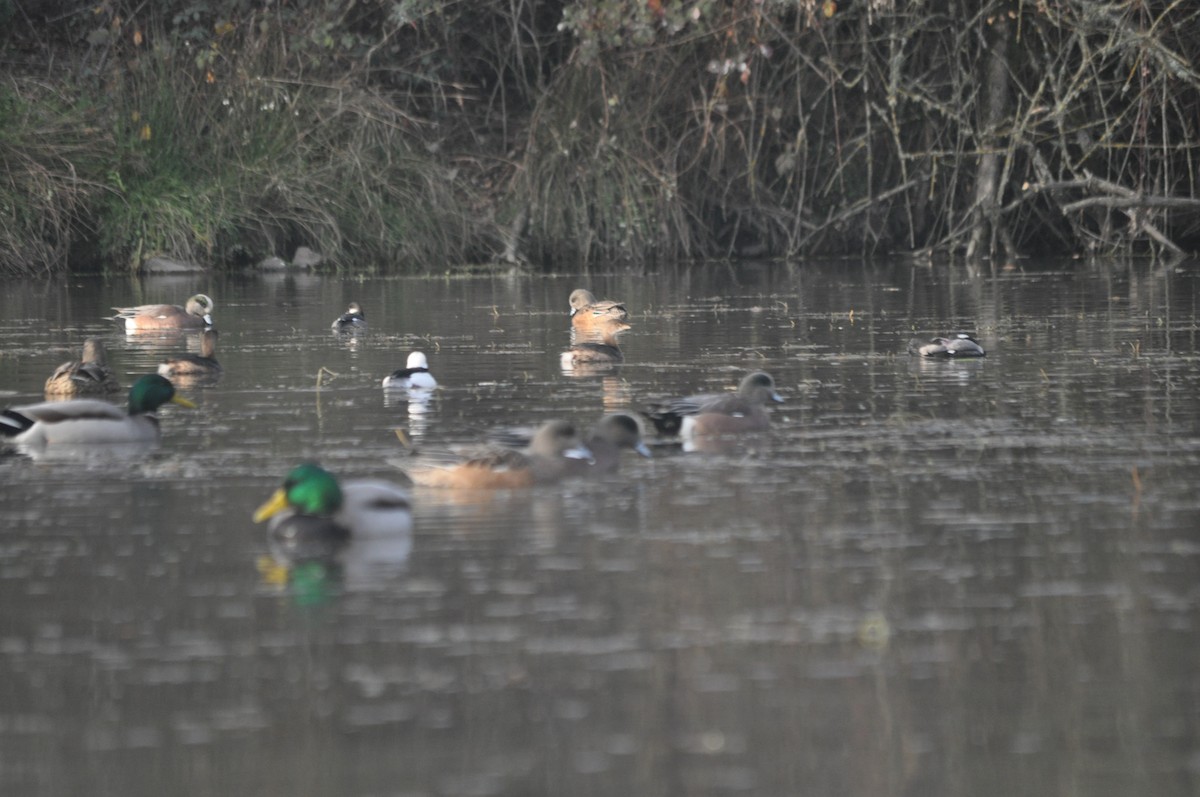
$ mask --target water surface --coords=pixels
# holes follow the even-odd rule
[[[1200,780],[1200,538],[1200,280],[1194,270],[1121,263],[1052,265],[977,277],[956,268],[841,263],[677,269],[650,274],[342,280],[315,276],[7,282],[0,288],[0,404],[39,400],[43,379],[90,335],[102,335],[124,384],[195,341],[194,336],[127,336],[105,317],[113,306],[210,294],[215,300],[222,379],[180,389],[200,407],[163,412],[163,446],[141,457],[0,458],[0,792],[19,794],[660,795],[691,794],[1195,794]],[[344,477],[387,477],[445,447],[481,439],[492,428],[565,416],[584,423],[660,396],[731,388],[751,368],[771,371],[785,397],[769,437],[721,454],[686,454],[668,444],[606,481],[484,497],[416,490],[416,530],[409,546],[351,546],[340,572],[278,578],[251,513],[295,462],[313,457]],[[567,294],[581,285],[630,305],[625,365],[601,373],[563,374],[557,357],[568,341]],[[974,362],[915,361],[903,353],[908,338],[962,328],[976,331],[989,356]],[[416,347],[426,352],[442,386],[427,404],[384,393],[378,383]],[[366,336],[334,336],[328,324],[355,299],[372,325]],[[398,442],[397,427],[416,442],[415,457]]]

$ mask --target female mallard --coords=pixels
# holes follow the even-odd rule
[[[358,331],[365,330],[368,325],[363,311],[360,305],[356,302],[351,302],[348,307],[347,311],[335,319],[331,326],[334,331]]]
[[[215,358],[215,351],[218,334],[217,330],[209,328],[202,331],[200,337],[200,354],[186,353],[162,362],[158,367],[158,373],[165,377],[215,377],[220,375],[223,371],[222,367]]]
[[[114,444],[152,442],[159,439],[160,433],[157,417],[152,413],[165,403],[172,402],[190,408],[196,407],[192,402],[175,394],[174,388],[168,380],[156,374],[142,376],[129,390],[128,412],[104,401],[89,399],[47,402],[10,408],[0,412],[0,434],[14,442],[35,446],[58,445]]]
[[[380,480],[354,480],[339,484],[336,477],[312,462],[299,465],[289,472],[283,484],[252,516],[256,523],[269,519],[268,533],[275,551],[292,560],[326,558],[335,553],[353,537],[375,538],[408,534],[412,529],[411,505],[407,491],[392,483]]]
[[[84,396],[105,395],[120,391],[120,385],[106,361],[106,352],[103,342],[97,338],[87,338],[84,342],[81,360],[62,363],[45,382],[44,391],[47,396]]]
[[[962,358],[967,357],[985,357],[986,353],[979,343],[967,333],[959,332],[952,338],[937,337],[927,342],[914,338],[908,345],[908,353],[928,357]]]
[[[396,370],[382,381],[383,388],[392,389],[404,389],[415,388],[432,389],[437,387],[437,381],[429,370],[426,356],[421,351],[414,351],[408,356],[405,368]]]
[[[211,313],[215,306],[213,300],[204,294],[196,294],[188,299],[185,307],[166,304],[143,305],[123,308],[114,308],[119,314],[113,318],[123,321],[127,331],[161,330],[170,329],[199,329],[213,325]]]

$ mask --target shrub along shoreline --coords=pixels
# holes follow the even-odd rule
[[[334,270],[406,273],[492,263],[539,269],[706,258],[911,254],[1006,262],[1023,255],[1138,254],[1181,256],[1200,248],[1200,4],[1148,0],[1116,5],[1096,0],[842,0],[697,0],[592,0],[574,3],[295,0],[264,5],[238,0],[144,3],[0,2],[0,258],[0,275],[136,269],[151,257],[164,256],[217,268],[241,268],[307,245],[323,253]]]

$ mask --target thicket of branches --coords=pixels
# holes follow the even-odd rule
[[[1008,258],[1023,254],[1183,252],[1200,243],[1196,156],[1200,129],[1200,4],[1185,0],[704,0],[466,1],[194,0],[31,3],[0,3],[0,53],[9,73],[0,93],[0,262],[9,271],[52,270],[74,263],[133,268],[153,253],[234,265],[309,244],[347,268],[429,269],[489,260],[559,268],[614,261],[913,252]]]

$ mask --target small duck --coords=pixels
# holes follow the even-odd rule
[[[9,408],[0,412],[0,434],[14,442],[34,446],[141,443],[157,441],[160,436],[158,420],[153,413],[162,405],[171,402],[190,408],[196,408],[192,402],[176,394],[170,381],[156,374],[142,376],[129,390],[128,411],[104,401],[93,399],[55,401]]]
[[[361,307],[357,302],[351,302],[348,306],[347,311],[335,319],[331,326],[334,331],[358,331],[365,330],[368,325]]]
[[[592,453],[584,444],[576,426],[570,422],[559,420],[546,422],[535,432],[528,448],[520,451],[509,448],[491,448],[464,461],[448,467],[433,467],[411,473],[414,483],[422,486],[465,489],[513,489],[553,483],[573,474],[573,460],[592,460]]]
[[[590,291],[581,288],[573,291],[569,297],[570,313],[573,329],[585,333],[618,324],[625,329],[630,328],[624,323],[628,318],[628,313],[624,303],[611,300],[598,300]]]
[[[572,347],[562,353],[561,358],[561,369],[566,370],[572,370],[575,365],[615,365],[623,362],[624,358],[618,344],[617,334],[620,330],[613,326],[601,329],[599,341],[584,341],[575,343]],[[628,328],[627,324],[621,327]]]
[[[113,318],[123,321],[127,332],[151,330],[182,329],[199,329],[209,326],[213,323],[211,314],[215,306],[212,299],[203,294],[196,294],[188,299],[185,307],[166,304],[143,305],[123,308],[113,308],[119,314]]]
[[[966,358],[986,356],[986,352],[975,339],[966,333],[958,332],[951,338],[938,337],[926,342],[919,339],[912,339],[907,346],[908,353],[928,357]]]
[[[217,330],[210,328],[202,331],[200,337],[200,354],[186,353],[164,361],[157,367],[157,372],[164,377],[179,377],[190,378],[219,376],[224,370],[215,358],[215,351],[218,334]]]
[[[103,341],[97,338],[87,338],[84,342],[81,360],[67,362],[60,365],[46,381],[44,387],[44,393],[48,396],[87,396],[106,395],[120,391],[120,385],[114,374],[107,364],[106,351]]]
[[[397,370],[382,380],[382,386],[386,389],[407,389],[411,388],[432,389],[437,387],[437,382],[428,367],[428,363],[425,354],[419,351],[414,351],[408,356],[405,368]]]
[[[352,480],[341,483],[330,473],[315,463],[309,462],[297,466],[288,473],[282,485],[253,514],[255,524],[270,519],[268,533],[274,551],[283,558],[293,561],[330,558],[353,538],[386,538],[410,534],[412,530],[411,504],[408,492],[397,484],[381,480]]]
[[[690,437],[697,435],[713,435],[763,431],[769,428],[769,417],[764,408],[768,402],[781,403],[785,400],[776,391],[774,380],[769,374],[760,371],[747,375],[734,393],[697,395],[655,403],[642,414],[651,421],[660,435]]]
[[[613,413],[605,416],[593,426],[584,439],[584,444],[591,453],[591,459],[576,459],[569,463],[570,475],[580,475],[610,473],[618,469],[621,451],[627,448],[646,458],[652,458],[652,453],[643,441],[641,425],[637,419],[627,413]],[[491,439],[504,447],[517,448],[529,446],[533,431],[525,427],[504,429],[494,434]]]

